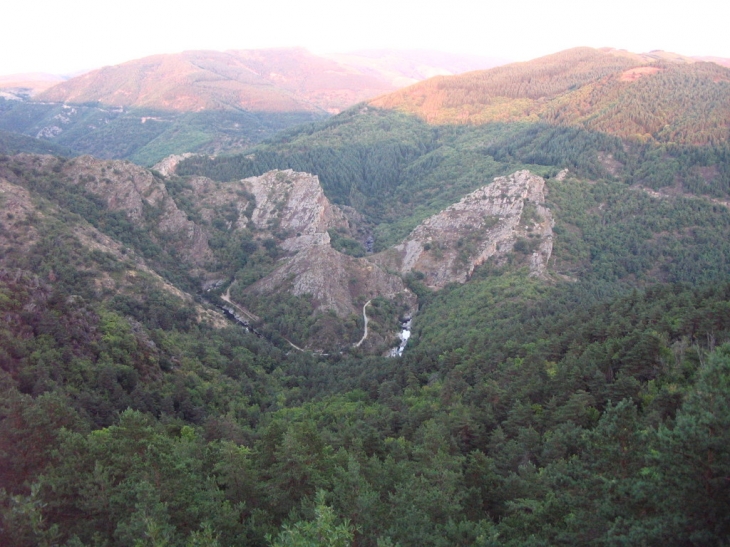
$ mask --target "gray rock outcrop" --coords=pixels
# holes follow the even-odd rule
[[[531,273],[540,276],[544,275],[552,250],[552,227],[554,223],[550,211],[545,206],[545,183],[542,178],[525,170],[517,172],[507,177],[497,177],[494,182],[467,195],[458,202],[423,222],[400,244],[373,257],[375,262],[404,274],[414,271],[422,272],[425,276],[424,281],[429,287],[439,289],[452,282],[463,283],[471,276],[475,268],[491,257],[503,255],[514,250],[528,254]]]

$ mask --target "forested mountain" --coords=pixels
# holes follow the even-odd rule
[[[539,122],[580,127],[623,137],[677,144],[717,144],[727,141],[730,116],[730,70],[715,63],[696,62],[684,57],[656,54],[634,55],[624,51],[577,48],[531,61],[452,77],[436,78],[372,101],[373,106],[415,114],[431,123],[445,124],[454,123],[481,124],[495,122]]]
[[[730,156],[720,102],[699,91],[680,116],[667,111],[675,129],[638,136],[563,116],[432,123],[416,113],[362,104],[329,119],[291,129],[237,156],[177,158],[150,171],[128,162],[21,154],[0,157],[0,543],[14,546],[263,545],[453,546],[636,545],[715,546],[730,537]],[[725,69],[670,55],[579,50],[558,55],[541,64],[518,64],[474,76],[468,97],[492,97],[495,88],[519,101],[572,105],[576,90],[592,88],[594,105],[605,105],[610,93],[629,113],[645,92],[631,86],[663,74],[668,103],[686,93],[684,76],[723,91]],[[706,120],[717,122],[698,139],[672,140],[683,128],[704,126]],[[411,336],[401,357],[389,351],[404,323]],[[422,93],[420,84],[379,102]],[[621,83],[627,71],[639,78]]]

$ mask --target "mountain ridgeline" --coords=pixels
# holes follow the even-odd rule
[[[26,143],[9,139],[0,161],[0,543],[15,546],[290,545],[427,546],[622,545],[721,546],[730,534],[730,176],[725,67],[660,52],[641,55],[582,47],[534,61],[451,77],[438,77],[278,134],[236,156],[179,155],[146,169],[127,161],[14,153]],[[407,338],[402,357],[392,350]]]

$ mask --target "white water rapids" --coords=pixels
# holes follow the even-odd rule
[[[390,350],[388,356],[393,357],[402,356],[404,350],[411,335],[412,317],[407,317],[401,325],[402,328],[398,335],[399,339],[401,340],[400,344],[396,347]]]

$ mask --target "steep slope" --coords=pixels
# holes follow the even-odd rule
[[[305,347],[329,348],[346,346],[359,335],[361,326],[351,320],[365,301],[378,297],[399,304],[394,316],[388,318],[379,335],[371,336],[365,349],[381,351],[394,335],[394,325],[399,314],[415,311],[415,298],[400,278],[374,265],[366,259],[349,256],[333,248],[330,233],[341,237],[356,230],[348,216],[325,197],[317,177],[289,170],[268,172],[264,175],[226,184],[226,192],[235,192],[233,198],[240,213],[230,230],[251,233],[255,241],[263,242],[273,260],[258,267],[254,259],[238,271],[234,272],[227,291],[233,301],[246,307],[269,323],[274,323],[289,295],[299,298],[303,309],[288,311],[299,314],[301,324],[312,323],[307,329],[291,328],[281,333]],[[195,178],[191,180],[203,220],[212,217],[214,208],[221,205],[222,192],[211,192],[212,181]]]
[[[696,62],[692,59],[660,52],[642,55],[631,54],[623,51],[578,48],[530,61],[452,77],[439,77],[373,100],[370,105],[418,115],[432,124],[482,124],[494,122],[541,122],[582,127],[628,138],[692,144],[716,143],[727,139],[730,120],[730,70],[713,63]]]
[[[481,271],[523,271],[526,276],[549,282],[586,280],[623,286],[661,282],[709,282],[728,273],[726,234],[730,217],[722,201],[693,196],[654,192],[642,187],[627,188],[623,183],[586,181],[564,170],[547,180],[529,171],[520,171],[481,186],[450,206],[422,219],[388,249],[359,258],[347,256],[332,249],[339,230],[353,238],[358,237],[357,224],[327,201],[316,177],[288,172],[274,172],[236,182],[204,184],[243,189],[251,196],[246,203],[255,203],[244,223],[271,251],[268,259],[251,257],[228,290],[233,300],[253,311],[297,344],[330,348],[336,340],[358,341],[360,307],[371,298],[380,297],[394,302],[388,326],[380,331],[392,333],[397,327],[392,320],[412,315],[415,302],[400,277],[427,302],[431,291],[470,281]],[[302,191],[293,192],[291,184],[301,185]],[[281,322],[282,315],[299,319]],[[193,185],[205,178],[190,178]],[[202,195],[195,201],[205,204]],[[376,339],[384,344],[388,337]],[[381,318],[381,327],[389,320]]]
[[[42,209],[33,204],[39,195],[62,209],[53,216],[77,215],[82,228],[73,228],[69,237],[81,255],[62,267],[67,274],[85,276],[87,255],[114,262],[133,260],[135,269],[162,280],[176,296],[191,302],[203,291],[218,306],[223,295],[270,338],[294,341],[298,346],[322,348],[346,348],[363,334],[355,316],[365,300],[380,298],[384,307],[363,350],[383,352],[397,331],[398,317],[415,309],[415,298],[399,276],[387,272],[365,259],[345,255],[331,246],[330,232],[341,241],[355,229],[347,215],[327,200],[316,177],[290,171],[274,171],[259,177],[223,184],[200,177],[166,180],[129,162],[98,160],[85,155],[68,161],[51,156],[20,155],[0,157],[1,198],[8,214],[7,241],[1,241],[5,257],[22,256],[23,250],[42,245],[45,250],[53,238],[39,225]],[[124,293],[135,273],[106,274],[101,271],[97,289],[111,298]],[[282,315],[297,319],[292,325],[279,325]],[[111,272],[122,272],[126,268],[113,266]]]
[[[346,348],[362,337],[361,309],[366,302],[374,301],[370,314],[369,335],[362,349],[381,353],[391,347],[401,318],[415,314],[418,301],[403,279],[410,273],[422,276],[427,286],[438,289],[452,282],[465,283],[477,267],[493,256],[498,264],[513,255],[524,257],[510,259],[528,266],[535,275],[545,276],[552,245],[552,218],[544,204],[544,180],[526,171],[500,178],[422,223],[400,245],[378,255],[350,256],[336,249],[354,251],[361,217],[329,203],[316,176],[290,171],[273,171],[257,177],[222,184],[202,177],[164,179],[129,162],[99,160],[86,156],[68,160],[24,154],[7,158],[0,166],[0,175],[87,218],[101,234],[79,236],[83,246],[122,259],[124,246],[135,250],[141,270],[160,273],[189,296],[203,290],[214,303],[223,297],[268,336],[281,338],[298,346],[317,349]],[[32,228],[21,242],[24,248],[37,244]],[[111,293],[122,290],[112,281],[99,281]],[[20,207],[13,223],[19,226],[28,220]],[[30,202],[13,198],[9,204]],[[90,242],[105,241],[102,247]]]
[[[30,253],[54,253],[54,238],[63,241],[65,232],[71,248],[63,252],[81,255],[67,263],[61,261],[55,264],[77,283],[82,281],[89,258],[102,264],[100,287],[106,298],[125,293],[124,288],[129,282],[138,287],[143,286],[148,275],[165,282],[165,291],[193,303],[196,286],[206,275],[205,266],[213,257],[207,242],[207,231],[188,220],[186,215],[177,207],[162,183],[150,173],[129,162],[112,162],[83,157],[68,161],[50,156],[22,154],[5,158],[0,164],[0,176],[13,185],[23,187],[36,212],[26,221],[31,227],[39,230],[45,235],[36,245],[39,249]],[[45,215],[38,199],[52,204],[60,210],[52,216],[57,222],[43,220]],[[11,248],[15,253],[27,253],[30,244]],[[137,281],[135,270],[146,274]],[[140,292],[134,292],[134,299],[144,298]],[[14,213],[8,212],[8,219],[14,218]],[[127,274],[122,273],[127,269],[133,270]]]
[[[0,228],[0,270],[5,280],[12,279],[19,285],[31,285],[31,293],[38,292],[45,300],[53,291],[70,292],[79,300],[109,302],[113,300],[139,303],[144,306],[145,299],[166,301],[167,305],[190,311],[192,320],[218,327],[226,326],[224,318],[209,306],[202,306],[189,294],[170,281],[170,272],[159,273],[160,263],[149,259],[129,245],[129,241],[122,241],[106,226],[98,227],[57,203],[59,195],[39,194],[38,176],[44,169],[58,166],[57,160],[48,156],[21,155],[0,163],[0,203],[4,212]],[[32,169],[36,174],[29,177],[25,175]],[[28,179],[36,178],[35,184]]]

